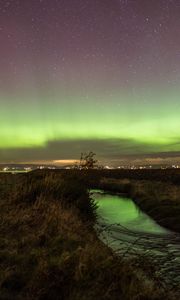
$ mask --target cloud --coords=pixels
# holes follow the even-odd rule
[[[44,147],[28,148],[0,149],[0,163],[21,162],[40,162],[38,161],[50,162],[71,160],[75,160],[79,159],[81,152],[95,151],[97,158],[103,162],[110,161],[114,164],[123,163],[132,163],[136,164],[143,163],[156,163],[154,164],[163,163],[167,163],[171,161],[175,162],[180,160],[180,152],[176,151],[171,151],[167,152],[163,151],[156,145],[151,145],[136,141],[132,139],[88,139],[84,140],[66,140],[58,141],[60,140],[49,141]]]

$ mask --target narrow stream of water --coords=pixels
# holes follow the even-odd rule
[[[129,198],[121,197],[117,195],[112,195],[104,193],[100,191],[93,193],[98,204],[98,215],[103,217],[103,222],[107,224],[115,224],[119,223],[123,226],[130,230],[142,232],[147,233],[167,234],[170,232],[164,228],[160,226],[151,218],[146,214],[139,209],[133,201]]]
[[[133,256],[142,255],[151,259],[154,264],[158,265],[158,272],[164,277],[165,281],[171,285],[175,285],[176,286],[180,284],[180,236],[160,226],[150,217],[139,209],[133,201],[132,199],[127,198],[117,195],[111,195],[102,191],[94,190],[93,192],[93,196],[98,206],[97,212],[98,218],[96,229],[101,240],[114,250],[116,253],[128,258]]]

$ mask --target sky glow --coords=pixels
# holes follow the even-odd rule
[[[0,1],[1,16],[0,25],[0,103],[1,114],[0,121],[0,162],[20,162],[24,161],[35,162],[40,160],[51,161],[77,159],[82,151],[95,151],[100,160],[112,162],[142,160],[164,159],[170,161],[175,157],[178,162],[180,155],[180,85],[180,4],[178,0],[153,0],[101,1],[64,1],[49,0],[39,1],[23,1]]]

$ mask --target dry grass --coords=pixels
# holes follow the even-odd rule
[[[37,189],[33,192],[33,186],[34,178],[26,182],[29,183],[28,192],[24,184],[24,180],[21,179],[6,197],[2,196],[0,200],[0,278],[0,300],[26,300],[42,300],[46,299],[53,300],[92,300],[96,299],[117,300],[121,299],[128,300],[142,299],[146,300],[151,299],[173,299],[173,296],[167,295],[149,278],[140,270],[135,269],[132,262],[128,264],[123,262],[113,255],[111,251],[98,240],[93,229],[92,219],[89,210],[83,210],[77,198],[64,191],[62,194],[59,189],[59,196],[54,197],[54,191],[51,193],[36,193]],[[63,180],[59,178],[43,177],[38,183],[42,187],[52,187],[55,180]],[[64,178],[67,188],[70,182],[78,186],[79,180]],[[79,197],[85,201],[88,201],[84,187],[79,192]],[[69,196],[68,205],[65,205],[67,199],[63,199],[65,194]],[[29,201],[26,196],[31,195],[33,201]],[[92,210],[94,209],[91,202],[88,202]],[[70,197],[72,201],[70,206]]]
[[[132,187],[130,191],[130,195],[134,198],[136,202],[139,206],[156,220],[159,224],[168,228],[175,231],[180,232],[180,187],[170,183],[154,182],[145,181],[137,182],[136,181],[132,183]]]

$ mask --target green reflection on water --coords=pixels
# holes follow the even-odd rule
[[[118,196],[114,195],[104,194],[95,193],[93,198],[97,201],[98,207],[98,215],[104,218],[104,222],[107,224],[120,224],[131,230],[144,232],[151,233],[167,233],[166,229],[160,226],[152,219],[147,215],[141,211],[139,209],[131,199]]]

